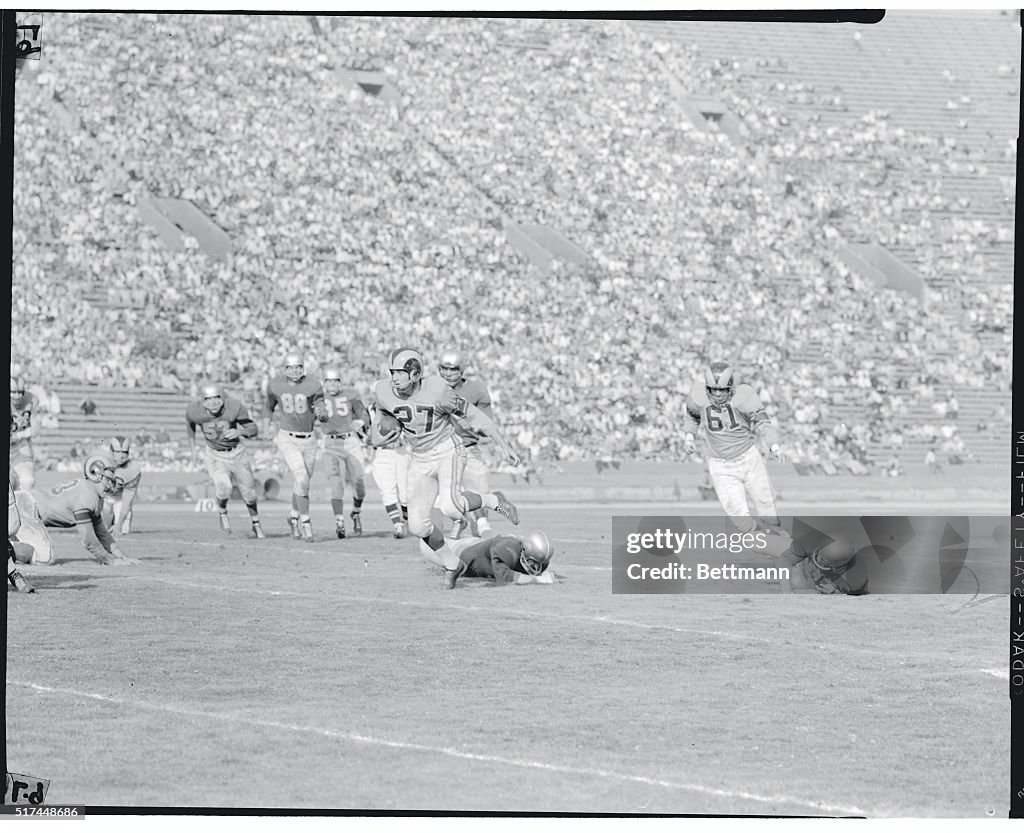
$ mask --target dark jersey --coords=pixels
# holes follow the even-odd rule
[[[295,383],[284,376],[278,376],[271,380],[268,386],[266,405],[264,415],[268,418],[273,415],[275,408],[279,408],[279,424],[283,431],[295,433],[312,433],[315,421],[313,409],[314,402],[323,398],[321,383],[316,377],[305,376]]]
[[[331,396],[325,392],[323,400],[326,419],[321,423],[325,433],[332,434],[351,433],[353,420],[358,419],[365,423],[369,422],[369,417],[356,391],[352,388],[344,389],[336,396]]]
[[[511,535],[500,535],[485,539],[465,549],[459,557],[468,566],[464,576],[471,577],[493,578],[499,584],[515,582],[515,573],[526,573],[521,564],[522,545],[520,539]]]
[[[467,380],[463,378],[451,387],[470,404],[475,406],[489,417],[493,418],[491,398],[485,384],[477,379]],[[456,423],[456,431],[462,440],[463,445],[470,446],[478,444],[479,440],[479,435],[463,423]]]
[[[216,414],[211,414],[203,405],[201,400],[195,400],[187,407],[186,420],[190,432],[200,429],[209,448],[219,451],[231,451],[239,446],[240,438],[226,439],[222,435],[229,429],[234,428],[243,433],[250,433],[254,436],[255,425],[250,417],[246,408],[241,402],[229,396],[224,396],[222,409]],[[246,431],[245,426],[253,426]]]
[[[791,546],[792,557],[796,562],[791,569],[792,584],[803,589],[812,589],[824,594],[866,595],[869,591],[868,575],[864,565],[855,554],[851,560],[841,567],[828,569],[822,566],[815,557],[816,551],[832,541],[831,537],[816,531],[812,531],[794,540]]]

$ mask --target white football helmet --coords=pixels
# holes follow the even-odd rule
[[[450,385],[454,385],[462,378],[466,365],[466,360],[464,354],[455,350],[447,350],[441,354],[439,364],[439,375]]]
[[[127,464],[130,459],[130,442],[127,437],[118,435],[111,438],[108,444],[113,461],[117,467],[121,467]]]
[[[304,361],[300,354],[296,353],[291,353],[286,356],[284,361],[285,373],[286,378],[293,382],[299,382],[305,375]]]
[[[216,415],[220,413],[224,405],[224,398],[221,388],[215,384],[207,384],[202,387],[200,396],[204,407],[211,415]]]
[[[413,391],[422,379],[424,363],[422,353],[414,348],[402,347],[393,351],[389,358],[389,369],[392,380],[392,387],[396,394],[405,395]],[[396,377],[396,373],[401,375]]]
[[[19,404],[25,395],[26,387],[24,380],[20,377],[16,376],[10,376],[10,398],[12,403]]]
[[[328,396],[334,397],[339,395],[342,389],[343,383],[340,369],[334,366],[329,366],[323,370],[323,383],[324,389]]]
[[[98,453],[92,455],[85,460],[83,467],[86,479],[100,485],[104,494],[113,494],[117,488],[116,466],[112,457],[104,453]]]

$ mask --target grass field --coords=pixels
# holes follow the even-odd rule
[[[563,581],[555,586],[502,587],[467,579],[450,593],[410,540],[394,541],[380,506],[367,504],[365,536],[336,541],[324,506],[313,513],[317,541],[297,543],[286,536],[285,503],[263,506],[266,541],[247,539],[236,507],[234,536],[221,536],[215,516],[172,507],[142,506],[125,548],[146,562],[139,568],[104,568],[87,559],[73,534],[55,535],[59,566],[26,568],[39,593],[9,596],[7,712],[9,770],[53,780],[47,802],[134,806],[824,815],[1005,817],[1008,811],[1009,727],[1006,663],[1008,601],[954,596],[829,597],[798,595],[612,596],[609,516],[637,507],[523,506],[524,528],[543,527],[559,547],[553,568]]]

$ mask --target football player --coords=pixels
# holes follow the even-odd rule
[[[9,483],[9,517],[8,562],[7,569],[9,582],[11,587],[18,592],[34,593],[35,589],[24,577],[17,568],[17,561],[30,564],[35,550],[29,544],[17,541],[16,536],[21,526],[20,514],[17,507],[13,486]]]
[[[125,535],[130,534],[133,515],[133,507],[141,481],[142,469],[138,462],[131,458],[131,445],[129,439],[123,436],[116,436],[111,438],[103,450],[111,456],[116,466],[117,474],[115,491],[105,497],[104,521],[111,532]]]
[[[240,401],[224,394],[218,385],[208,384],[201,389],[200,397],[188,405],[186,412],[187,433],[193,465],[196,466],[196,428],[201,429],[206,445],[205,449],[207,469],[214,484],[221,530],[226,534],[232,533],[227,506],[232,490],[232,483],[236,484],[248,511],[254,536],[261,539],[266,537],[259,520],[256,484],[249,454],[240,439],[257,437],[258,428]]]
[[[422,354],[416,349],[404,347],[392,352],[389,358],[390,380],[379,380],[374,387],[374,395],[380,411],[395,418],[410,446],[410,461],[408,475],[410,533],[424,540],[445,565],[445,588],[453,589],[458,577],[461,563],[438,528],[431,521],[431,511],[436,498],[440,495],[440,511],[454,521],[481,506],[496,510],[517,525],[519,519],[517,509],[499,492],[482,494],[463,490],[461,481],[464,453],[454,427],[454,419],[467,419],[471,428],[493,440],[509,462],[517,466],[520,460],[494,422],[457,393],[439,375],[424,376]],[[391,438],[380,435],[378,422],[376,436],[371,428],[372,443]]]
[[[17,507],[21,516],[21,527],[18,534],[19,539],[32,545],[33,551],[31,563],[52,563],[53,551],[46,528],[77,528],[84,547],[99,563],[109,565],[136,565],[140,563],[137,559],[127,557],[117,544],[104,523],[102,517],[104,498],[116,488],[116,467],[109,455],[95,454],[84,460],[84,478],[70,480],[47,489],[35,489],[15,492]]]
[[[373,476],[380,492],[383,505],[393,525],[395,539],[405,538],[408,534],[408,507],[407,486],[409,462],[409,450],[399,430],[382,430],[378,425],[378,431],[370,431],[370,436],[378,438],[378,443],[370,442],[375,449],[372,466]],[[370,414],[372,423],[379,423],[381,416],[375,401],[371,401]]]
[[[756,440],[764,439],[772,456],[781,461],[785,461],[776,430],[770,421],[756,392],[747,384],[736,385],[733,369],[726,362],[714,362],[705,368],[703,380],[695,381],[687,398],[683,420],[684,450],[689,455],[696,451],[695,432],[703,424],[708,455],[708,472],[722,508],[742,532],[752,531],[757,527],[746,501],[749,493],[757,517],[766,528],[779,528],[773,489]]]
[[[865,595],[869,593],[867,572],[855,553],[853,545],[849,541],[812,534],[793,540],[789,548],[779,559],[779,563],[790,567],[790,585],[792,590],[825,594]]]
[[[504,534],[485,539],[477,538],[451,539],[450,546],[460,559],[459,576],[487,578],[492,578],[497,585],[509,584],[554,583],[554,577],[546,572],[554,553],[554,549],[546,534],[539,530],[525,535]],[[422,540],[420,546],[421,552],[429,561],[440,566],[444,564],[435,552]]]
[[[264,426],[265,436],[269,436],[271,418],[277,408],[279,425],[274,440],[293,476],[292,508],[288,518],[293,538],[313,539],[313,535],[309,512],[309,489],[317,452],[317,442],[314,432],[314,408],[317,401],[324,399],[320,380],[306,375],[302,357],[293,352],[284,359],[284,376],[275,376],[268,384]]]
[[[323,467],[332,487],[331,503],[335,518],[337,538],[346,538],[344,511],[344,492],[346,480],[353,485],[353,507],[351,515],[354,535],[362,535],[361,508],[365,495],[364,471],[362,462],[357,453],[361,447],[360,432],[371,422],[365,407],[354,389],[343,387],[340,369],[329,367],[323,371],[324,398],[315,402],[314,411],[323,431]]]
[[[441,354],[438,374],[471,405],[475,406],[488,417],[493,419],[490,395],[485,384],[478,379],[467,380],[463,375],[467,362],[464,354],[453,349]],[[463,423],[456,423],[456,429],[465,451],[465,465],[463,473],[463,483],[465,487],[480,494],[486,494],[489,490],[488,467],[481,452],[479,435]],[[481,508],[470,513],[470,519],[476,528],[470,532],[477,537],[485,537],[491,530],[485,509]],[[467,525],[465,518],[455,521],[451,537],[458,538]]]
[[[34,432],[32,417],[38,407],[36,397],[31,392],[27,392],[24,380],[16,376],[10,376],[10,468],[16,489],[27,490],[33,488],[35,483],[34,457],[32,443]]]

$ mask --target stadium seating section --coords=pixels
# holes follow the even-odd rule
[[[500,422],[534,459],[681,458],[679,427],[686,393],[705,359],[726,356],[769,403],[798,464],[831,472],[868,473],[894,456],[918,463],[933,446],[942,461],[1002,462],[1008,445],[1014,191],[1020,76],[1020,22],[998,13],[890,13],[881,26],[595,21],[47,13],[46,60],[21,72],[17,87],[12,358],[27,379],[61,395],[60,429],[44,433],[38,446],[50,460],[66,458],[74,442],[116,432],[144,433],[159,456],[162,431],[181,440],[183,405],[201,380],[258,389],[290,349],[303,351],[310,365],[340,362],[363,390],[380,373],[383,355],[400,344],[419,345],[429,357],[454,344],[467,350],[495,396]],[[179,252],[166,245],[138,207],[160,199],[188,200],[231,238],[231,256],[215,259],[188,233]],[[845,265],[843,246],[879,243],[924,279],[924,298],[884,287]],[[507,230],[538,227],[586,256],[532,263]],[[351,70],[372,71],[389,93],[377,96],[343,80]],[[76,410],[87,391],[100,407],[94,418]]]

